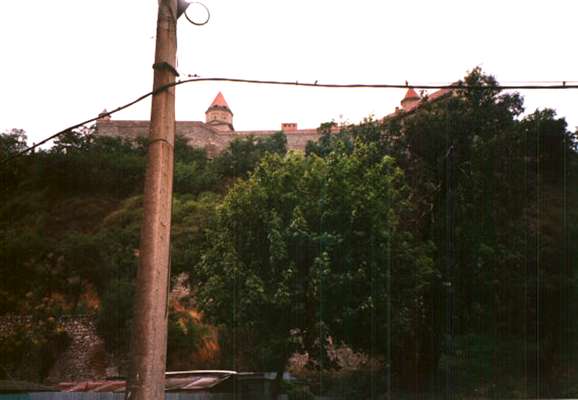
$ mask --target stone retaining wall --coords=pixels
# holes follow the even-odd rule
[[[60,355],[50,371],[47,382],[77,381],[88,379],[100,379],[110,375],[118,374],[118,369],[109,355],[106,354],[103,341],[96,333],[96,318],[92,315],[81,315],[77,316],[64,316],[57,319],[70,339],[70,343],[66,350]],[[28,316],[0,316],[0,340],[16,332],[18,328],[32,323],[32,318]]]

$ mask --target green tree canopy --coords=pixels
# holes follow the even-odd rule
[[[257,342],[251,351],[262,363],[261,368],[283,368],[289,355],[298,348],[297,343],[301,340],[305,349],[322,362],[322,354],[314,349],[325,347],[327,335],[359,348],[385,355],[399,345],[402,337],[421,323],[414,311],[422,308],[424,291],[435,277],[428,244],[417,244],[413,237],[399,222],[400,210],[409,206],[403,176],[390,157],[382,157],[377,163],[373,146],[358,146],[352,154],[333,153],[324,158],[295,155],[266,157],[247,180],[238,182],[230,191],[218,211],[215,227],[208,234],[209,245],[195,275],[197,301],[208,318],[240,335],[250,331]]]

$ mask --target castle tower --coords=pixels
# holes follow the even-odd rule
[[[407,111],[409,110],[419,103],[420,99],[419,95],[417,93],[413,88],[409,88],[404,97],[401,101],[401,105],[403,110]]]
[[[228,132],[234,131],[233,122],[233,114],[228,105],[224,97],[221,92],[219,92],[206,112],[206,124],[210,125],[219,131]]]
[[[103,122],[112,120],[110,115],[106,109],[105,109],[97,116],[99,117],[98,122]]]

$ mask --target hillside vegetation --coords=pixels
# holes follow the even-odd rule
[[[552,110],[544,109],[523,116],[523,98],[494,90],[495,79],[474,68],[463,83],[478,87],[435,102],[424,102],[414,114],[342,127],[339,134],[331,134],[331,124],[323,125],[321,141],[309,144],[305,154],[287,154],[283,133],[264,139],[238,139],[214,159],[176,139],[171,269],[174,290],[170,305],[168,369],[216,368],[285,371],[293,354],[307,355],[302,374],[316,394],[350,393],[351,398],[367,398],[390,390],[519,397],[578,395],[576,346],[578,291],[576,264],[578,257],[578,160],[576,136]],[[45,351],[47,365],[65,344],[55,318],[59,315],[96,313],[99,331],[110,353],[126,355],[137,264],[146,143],[100,137],[88,128],[61,136],[51,149],[20,157],[0,167],[0,314],[32,315],[38,323],[26,331],[0,342],[5,370],[17,371],[29,354]],[[8,157],[26,146],[25,132],[14,130],[0,135],[0,158]],[[363,355],[364,364],[351,371],[336,354],[335,346]]]

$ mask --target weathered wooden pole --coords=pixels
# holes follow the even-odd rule
[[[144,196],[144,215],[141,233],[139,259],[130,350],[130,366],[127,387],[126,398],[133,400],[160,400],[164,398],[167,338],[167,302],[170,273],[169,259],[173,173],[173,151],[175,131],[175,88],[171,87],[159,91],[152,97],[152,104]],[[159,0],[153,90],[175,82],[177,73],[175,69],[176,51],[177,0]]]

